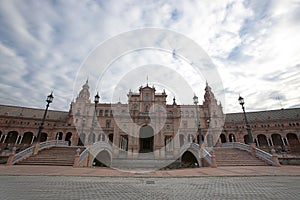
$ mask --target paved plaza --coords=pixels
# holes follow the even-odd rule
[[[0,165],[0,200],[31,199],[70,199],[74,200],[91,199],[164,199],[249,199],[283,199],[287,200],[296,199],[300,199],[300,166],[283,166],[279,167],[265,166],[250,166],[209,168],[211,167],[189,169],[165,170],[148,172],[140,171],[123,171],[106,168],[78,168],[58,166],[34,166],[14,165],[12,166]]]
[[[2,200],[28,199],[70,199],[74,200],[93,199],[164,199],[235,199],[299,199],[300,195],[300,177],[286,176],[272,176],[250,177],[201,177],[179,178],[123,177],[89,177],[67,176],[0,176],[0,196]]]

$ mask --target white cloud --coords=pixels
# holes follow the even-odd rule
[[[56,96],[52,108],[61,109],[67,109],[73,94],[72,90],[77,71],[84,60],[96,46],[109,38],[126,31],[138,28],[149,27],[167,28],[187,36],[199,44],[208,54],[217,66],[227,93],[225,112],[240,112],[236,98],[240,92],[247,101],[247,106],[250,110],[279,108],[277,104],[270,99],[273,94],[282,94],[287,98],[281,103],[286,107],[291,107],[298,104],[299,81],[300,45],[299,1],[292,0],[260,1],[227,0],[197,1],[103,1],[84,0],[75,3],[71,1],[20,1],[2,0],[0,4],[0,39],[1,99],[3,104],[13,104],[37,107],[44,107],[43,99],[53,88]],[[132,62],[136,64],[143,63],[156,58],[147,54],[148,58],[129,58],[126,64]],[[185,75],[192,83],[204,77],[194,77],[191,70],[187,70]],[[18,101],[24,90],[30,97],[26,102]],[[180,49],[179,43],[172,42],[171,49]],[[202,82],[197,91],[201,93],[205,86]],[[113,83],[107,83],[108,86],[114,87]],[[165,58],[159,57],[163,63]],[[123,69],[119,74],[126,73]],[[273,80],[276,76],[280,80]],[[85,74],[84,80],[89,76]],[[11,98],[6,97],[11,94]]]

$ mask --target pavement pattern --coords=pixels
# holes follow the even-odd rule
[[[50,200],[63,199],[81,200],[88,199],[106,199],[110,200],[121,199],[130,199],[134,200],[147,199],[169,200],[174,199],[231,199],[265,199],[283,199],[290,200],[295,199],[300,199],[300,176],[280,176],[234,177],[184,177],[180,178],[168,177],[161,178],[157,177],[93,177],[71,176],[14,176],[2,175],[0,178],[0,200],[31,199],[52,199]]]

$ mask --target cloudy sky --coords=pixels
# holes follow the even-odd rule
[[[241,108],[237,101],[239,93],[245,98],[247,111],[300,107],[300,1],[292,0],[255,0],[167,1],[150,1],[52,0],[25,0],[0,0],[0,104],[14,105],[41,108],[45,107],[45,98],[52,89],[54,93],[54,101],[51,105],[51,109],[68,110],[69,104],[88,78],[92,97],[96,90],[100,90],[101,102],[114,102],[112,91],[137,91],[139,85],[145,85],[147,75],[149,84],[154,85],[160,93],[163,87],[170,93],[169,98],[178,97],[181,104],[192,104],[192,93],[185,94],[176,90],[185,84],[202,100],[206,79],[209,83],[224,106],[224,112],[240,112]],[[199,53],[200,57],[210,58],[212,65],[216,70],[215,80],[200,73],[196,73],[198,61],[186,54],[188,47],[176,39],[165,39],[162,48],[149,48],[133,49],[122,55],[118,54],[112,56],[113,61],[109,65],[101,66],[105,52],[99,53],[99,49],[109,41],[113,51],[118,52],[119,46],[113,42],[127,32],[134,32],[146,28],[156,28],[177,33],[202,48],[203,52]],[[126,41],[131,44],[142,39],[137,35]],[[127,98],[120,93],[116,97],[125,103]],[[96,68],[89,68],[87,63],[92,64]],[[97,59],[92,58],[98,50]]]

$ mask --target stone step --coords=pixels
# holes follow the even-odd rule
[[[254,157],[248,152],[234,148],[222,148],[218,147],[220,148],[214,148],[215,158],[216,156],[216,162],[217,166],[255,166],[268,165],[267,163],[255,157]]]
[[[51,148],[45,149],[41,151],[36,155],[31,156],[28,158],[16,164],[23,165],[46,165],[67,166],[71,166],[74,164],[74,160],[76,152],[78,148],[81,148],[81,152],[85,149],[81,147],[53,147]]]

